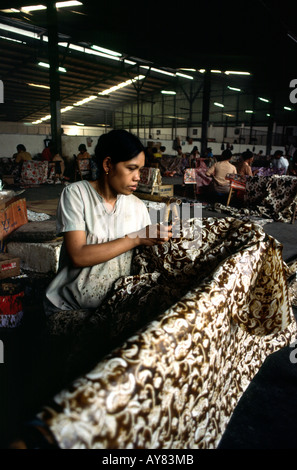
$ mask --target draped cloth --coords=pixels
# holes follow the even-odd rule
[[[297,177],[285,175],[284,176],[276,175],[270,176],[258,176],[248,177],[246,183],[246,194],[245,196],[248,207],[252,209],[256,208],[259,214],[273,219],[273,220],[287,223],[291,221],[294,208],[297,202]]]
[[[70,329],[75,345],[82,344],[74,362],[82,351],[89,347],[93,337],[99,341],[100,336],[115,346],[93,366],[54,396],[38,413],[38,417],[49,428],[61,449],[112,449],[116,448],[179,449],[216,448],[238,401],[268,355],[292,343],[296,337],[296,324],[289,301],[286,271],[282,257],[282,246],[257,225],[228,217],[224,219],[188,219],[181,227],[181,237],[157,246],[144,248],[135,256],[133,273],[116,281],[106,301],[91,317],[81,312],[61,313],[52,318],[51,334],[59,335],[63,329]],[[87,331],[85,344],[82,340],[83,331]]]

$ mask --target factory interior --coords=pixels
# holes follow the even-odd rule
[[[54,2],[47,1],[3,0],[0,7],[0,421],[0,449],[94,449],[134,456],[133,451],[169,451],[180,459],[193,454],[198,463],[200,450],[297,449],[297,79],[297,52],[296,7],[288,2],[251,1],[201,2],[172,5],[169,1],[101,4],[91,0]],[[67,233],[88,232],[87,228],[59,229],[66,196],[74,198],[68,222],[76,223],[76,188],[96,189],[101,201],[103,176],[99,161],[100,142],[123,131],[140,146],[136,158],[142,158],[131,192],[118,192],[115,205],[127,195],[132,204],[141,204],[144,219],[172,229],[172,239],[134,247],[130,270],[114,279],[99,305],[91,309],[76,302],[75,294],[72,308],[55,305],[55,312],[47,316],[45,297],[61,272],[70,238]],[[77,207],[87,219],[89,207],[82,198]],[[114,181],[108,172],[104,175],[105,188]],[[117,168],[126,160],[120,155],[111,168]],[[129,217],[140,223],[132,205]],[[97,276],[98,293],[105,281]],[[87,274],[83,291],[94,274]],[[73,273],[78,266],[73,262],[68,271]]]

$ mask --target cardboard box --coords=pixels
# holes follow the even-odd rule
[[[20,258],[12,257],[11,255],[7,254],[0,254],[0,279],[8,278],[9,277],[18,276],[20,273]]]
[[[0,241],[7,237],[10,233],[28,222],[26,203],[26,199],[22,198],[10,198],[9,196],[6,198],[4,197],[0,199]]]
[[[3,175],[2,178],[3,183],[9,184],[10,185],[14,184],[14,176],[8,175]]]
[[[154,190],[154,194],[156,194],[160,196],[174,196],[174,185],[161,185],[155,192]]]

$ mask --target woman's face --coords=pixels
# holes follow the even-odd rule
[[[137,189],[138,183],[140,180],[140,170],[145,164],[145,156],[144,152],[140,152],[137,156],[130,160],[124,162],[120,162],[116,164],[111,164],[108,176],[108,182],[112,190],[118,194],[123,194],[128,195],[133,193]]]

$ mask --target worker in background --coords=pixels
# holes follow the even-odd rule
[[[86,145],[84,144],[80,144],[78,148],[79,152],[77,156],[78,161],[79,160],[84,159],[89,159],[91,158],[89,153],[87,152]]]
[[[23,144],[19,144],[16,148],[17,148],[17,152],[18,153],[14,154],[16,164],[17,163],[32,160],[32,157],[30,153],[26,151],[26,149],[24,145]]]

